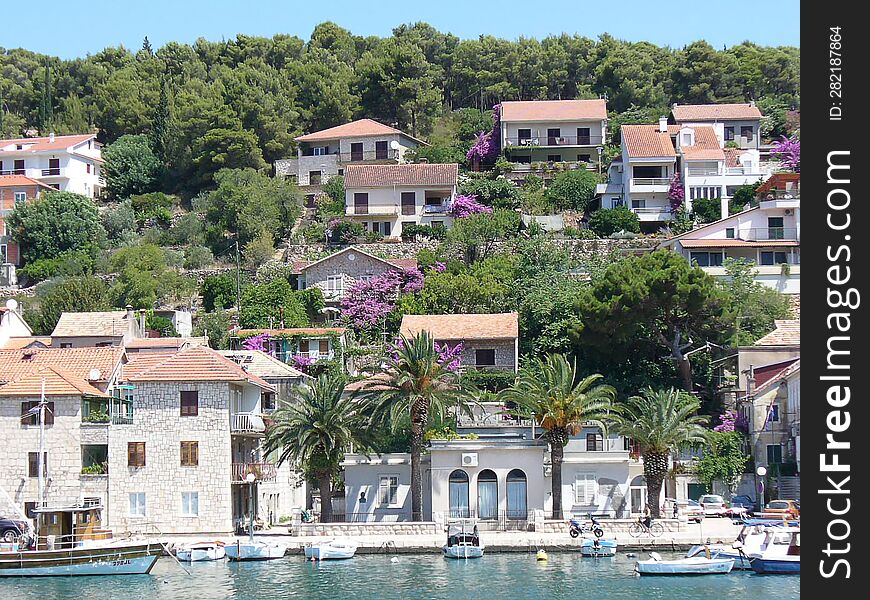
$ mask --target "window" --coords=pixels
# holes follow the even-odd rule
[[[334,293],[341,293],[343,286],[343,275],[328,275],[327,278],[327,291]]]
[[[182,391],[180,394],[181,416],[198,416],[198,391]]]
[[[769,420],[771,422],[778,422],[779,420],[779,405],[774,403],[771,407],[771,412]]]
[[[476,349],[475,352],[475,364],[478,366],[495,366],[495,349]]]
[[[351,143],[351,161],[363,161],[363,143]]]
[[[531,156],[514,156],[513,158],[512,156],[512,161],[518,164],[530,164],[531,162]]]
[[[380,225],[378,222],[374,222],[373,221],[371,230],[375,233],[380,233]]]
[[[354,214],[368,214],[368,193],[354,193]]]
[[[527,143],[531,140],[531,129],[517,129],[518,140],[520,144]]]
[[[26,192],[22,191],[14,191],[14,197],[15,205],[17,206],[22,203],[26,202],[27,196]]]
[[[585,163],[591,162],[591,155],[589,154],[579,154],[576,159],[580,162],[587,162]]]
[[[708,199],[716,199],[721,198],[721,186],[703,186],[701,187],[690,187],[690,198],[693,199],[703,198]]]
[[[327,155],[328,151],[328,147],[314,147],[312,150],[312,155],[315,156],[322,156]]]
[[[414,215],[416,211],[416,196],[415,192],[401,192],[401,215]]]
[[[274,392],[263,392],[261,398],[261,403],[263,411],[273,411],[276,407],[276,400]]]
[[[89,174],[91,173],[91,165],[90,163],[86,163],[86,173]]]
[[[306,200],[306,208],[315,208],[316,206],[316,198],[315,194],[308,194],[305,196]]]
[[[498,488],[497,475],[491,470],[487,469],[480,472],[478,479],[478,515],[480,519],[488,519],[493,520],[498,518]]]
[[[398,475],[381,475],[379,477],[378,500],[380,505],[396,505],[398,501]]]
[[[594,474],[577,474],[575,480],[575,504],[588,506],[595,504],[596,490],[596,479]]]
[[[35,478],[39,476],[39,465],[38,467],[39,456],[39,452],[28,452],[28,476]],[[47,452],[43,452],[43,477],[47,476],[48,468]]]
[[[733,228],[726,228],[726,238],[729,239],[734,239],[735,237],[735,229]]]
[[[376,160],[384,160],[388,158],[388,141],[376,141],[375,145],[376,153]]]
[[[603,434],[595,432],[597,433],[586,433],[586,451],[603,451]]]
[[[146,516],[146,496],[144,492],[129,493],[129,516],[142,517]]]
[[[591,142],[590,132],[590,128],[577,128],[577,145],[589,145]]]
[[[555,145],[559,143],[559,139],[561,132],[559,128],[549,128],[547,131],[548,145]]]
[[[723,262],[722,252],[690,252],[690,262],[695,263],[700,267],[715,267],[722,266]]]
[[[787,254],[784,252],[779,252],[769,251],[767,252],[761,252],[761,265],[768,266],[772,266],[778,264],[787,263]]]
[[[68,342],[64,343],[63,341],[60,345],[60,348],[70,348],[73,346],[72,343]]]
[[[724,136],[725,141],[732,141],[734,140],[735,128],[732,126],[726,126],[724,129]]]
[[[528,516],[527,501],[527,479],[525,473],[519,469],[514,469],[508,473],[507,480],[507,517],[510,519],[526,519]]]
[[[7,263],[7,259],[8,255],[7,246],[6,244],[0,244],[0,264],[2,264]]]
[[[198,441],[180,441],[180,466],[198,466]]]
[[[433,229],[439,227],[444,227],[444,221],[432,221],[431,224],[431,226]]]
[[[182,504],[182,516],[194,517],[198,515],[198,492],[181,492]]]
[[[60,175],[60,164],[59,159],[49,159],[49,170],[43,175]]]
[[[22,425],[30,425],[39,426],[39,413],[37,409],[40,403],[39,401],[21,402],[21,421]],[[47,402],[44,411],[44,424],[47,426],[54,424],[54,409],[55,405],[54,402]]]
[[[767,460],[768,464],[782,464],[782,446],[779,444],[768,444],[767,447]]]
[[[322,174],[321,171],[309,171],[309,185],[320,185],[321,183]]]
[[[635,178],[661,178],[666,177],[666,168],[659,166],[634,166],[632,170],[633,176]]]
[[[751,126],[741,126],[741,137],[743,137],[749,142],[753,141],[754,135],[754,128]]]
[[[547,158],[547,162],[561,162],[562,158],[560,154],[554,154],[552,155],[548,155]]]
[[[143,467],[146,465],[145,442],[128,442],[128,467]]]
[[[390,235],[391,225],[389,222],[383,222],[382,227],[382,233],[385,237]]]
[[[633,210],[634,209],[641,209],[646,207],[645,200],[646,199],[632,199],[631,201]]]
[[[25,175],[25,160],[13,160],[14,170],[13,174],[20,175]]]
[[[768,239],[784,239],[784,217],[768,217]]]
[[[454,470],[449,477],[449,518],[470,518],[469,503],[469,479],[467,474],[462,470]]]
[[[81,445],[82,472],[88,474],[106,474],[108,465],[108,446],[104,444],[99,445],[96,444],[92,445]]]

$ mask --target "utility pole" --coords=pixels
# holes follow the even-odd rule
[[[235,245],[237,268],[236,280],[237,286],[237,295],[236,302],[237,318],[240,319],[240,257],[238,239],[235,240]]]

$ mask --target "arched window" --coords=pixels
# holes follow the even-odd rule
[[[483,519],[498,519],[498,486],[496,474],[492,471],[487,469],[480,472],[478,479],[478,518]]]
[[[454,518],[469,518],[469,479],[467,473],[462,470],[454,470],[449,477],[449,517]]]
[[[519,469],[515,469],[510,471],[507,477],[507,515],[508,519],[528,519],[527,496],[527,479],[525,473]]]

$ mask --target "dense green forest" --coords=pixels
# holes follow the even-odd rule
[[[269,163],[294,151],[294,136],[366,116],[394,125],[420,137],[438,137],[446,116],[464,107],[484,111],[503,100],[557,99],[606,97],[611,113],[624,113],[626,120],[647,120],[665,111],[672,102],[693,103],[757,100],[765,114],[774,116],[773,131],[781,127],[787,110],[799,108],[799,49],[794,47],[764,47],[748,42],[718,51],[702,40],[679,49],[622,41],[605,34],[596,39],[564,34],[540,40],[525,38],[513,41],[487,35],[466,41],[422,23],[398,26],[390,37],[360,37],[328,21],[317,26],[308,41],[284,34],[268,38],[239,35],[233,40],[214,42],[201,39],[190,45],[171,42],[156,50],[146,38],[141,49],[109,48],[86,58],[63,60],[22,49],[0,50],[0,136],[16,136],[28,131],[74,133],[98,129],[101,141],[109,145],[124,134],[147,134],[166,171],[162,190],[189,196],[214,185],[213,174],[223,167],[266,169]]]

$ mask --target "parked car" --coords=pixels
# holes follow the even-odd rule
[[[664,518],[677,518],[678,514],[686,516],[688,521],[700,522],[704,517],[703,509],[695,500],[678,500],[671,498],[666,498],[660,512]],[[678,513],[673,512],[676,505]]]
[[[693,521],[699,523],[705,516],[704,508],[700,504],[698,501],[689,499],[685,507],[680,507],[684,511],[689,521]]]
[[[779,518],[783,517],[792,519],[800,517],[800,505],[798,501],[789,499],[779,499],[768,502],[763,512],[763,517],[774,518]]]
[[[718,495],[708,494],[700,497],[699,502],[700,505],[703,509],[705,516],[715,516],[717,517],[726,516],[728,511],[727,506],[722,496]]]
[[[756,503],[747,495],[737,495],[731,497],[730,504],[731,508],[745,508],[747,516],[756,511]]]
[[[0,542],[11,543],[19,539],[19,537],[27,531],[28,527],[28,523],[19,519],[15,519],[0,517]]]

